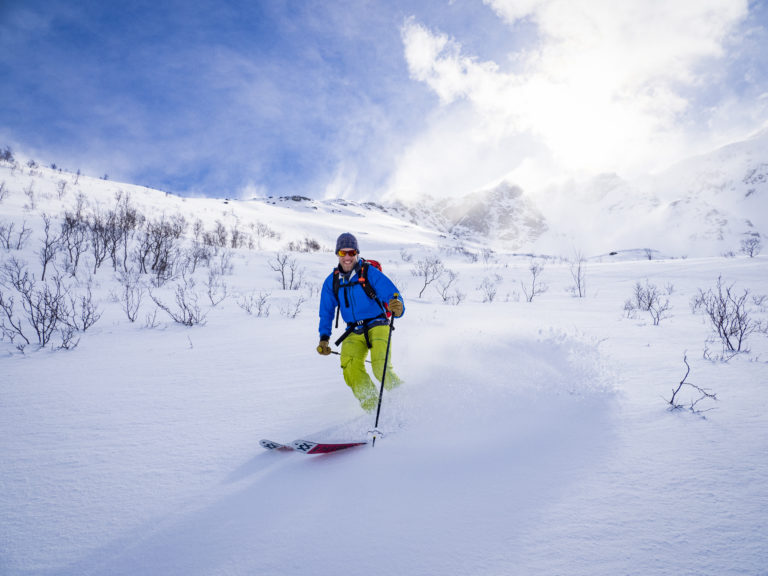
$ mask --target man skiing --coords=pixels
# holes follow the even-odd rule
[[[358,240],[350,233],[343,233],[337,238],[336,251],[339,261],[338,267],[327,277],[322,287],[319,311],[319,328],[320,340],[317,350],[320,355],[328,355],[332,352],[329,343],[335,311],[337,306],[347,326],[346,332],[336,343],[342,342],[340,357],[345,382],[352,390],[364,410],[372,413],[377,407],[379,392],[365,369],[365,361],[370,348],[373,373],[380,383],[384,369],[390,330],[388,312],[397,318],[404,314],[404,304],[397,288],[377,267],[359,257]],[[389,390],[402,383],[387,363],[385,388]]]

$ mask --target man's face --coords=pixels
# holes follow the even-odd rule
[[[356,263],[357,263],[358,255],[357,251],[352,249],[348,249],[344,250],[340,250],[338,254],[339,258],[339,262],[342,269],[346,274],[352,271]]]

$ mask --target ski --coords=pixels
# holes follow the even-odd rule
[[[369,444],[366,442],[328,443],[321,443],[304,440],[297,440],[288,444],[284,444],[264,439],[259,442],[262,447],[269,450],[291,450],[306,454],[326,454],[354,447]]]

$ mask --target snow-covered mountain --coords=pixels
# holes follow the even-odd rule
[[[656,249],[663,246],[677,256],[722,254],[738,250],[741,240],[748,235],[766,236],[768,229],[768,130],[762,130],[750,138],[677,164],[658,174],[627,181],[614,174],[601,175],[587,182],[567,184],[542,193],[546,200],[536,199],[549,228],[551,236],[543,238],[541,249],[556,250],[569,242],[577,248],[590,252],[645,247]]]
[[[653,180],[651,184],[666,204],[665,223],[671,227],[675,226],[694,231],[697,227],[691,224],[700,224],[692,239],[723,240],[758,234],[764,237],[768,232],[768,129],[759,132],[749,139],[726,146],[709,154],[687,160],[671,168]]]
[[[410,215],[411,220],[427,222],[447,233],[476,240],[501,249],[566,255],[576,250],[590,254],[641,248],[664,249],[677,256],[714,255],[737,251],[743,238],[750,235],[765,237],[768,232],[768,128],[745,140],[677,164],[660,173],[628,181],[615,174],[603,174],[586,181],[568,182],[541,190],[524,190],[508,182],[501,182],[498,186],[454,199],[436,199],[426,195],[399,212]]]
[[[596,254],[641,248],[663,249],[676,256],[715,255],[737,251],[744,236],[765,237],[768,233],[768,128],[747,139],[677,164],[659,173],[628,181],[615,174],[603,174],[582,182],[571,181],[541,190],[524,190],[512,183],[502,182],[495,187],[452,199],[436,198],[426,195],[409,205],[398,207],[401,214],[455,236],[472,239],[500,249],[555,254],[570,254],[575,250],[589,254]]]
[[[524,190],[508,181],[458,198],[442,198],[425,195],[410,202],[355,202],[341,199],[315,200],[300,195],[278,198],[256,198],[246,201],[227,201],[230,216],[245,221],[270,218],[270,210],[292,210],[302,222],[302,213],[325,215],[329,231],[319,239],[326,247],[332,243],[334,233],[347,221],[363,231],[360,219],[384,213],[393,230],[408,230],[431,237],[442,236],[449,242],[525,252],[569,255],[575,250],[589,255],[641,248],[664,249],[677,256],[717,255],[738,250],[741,241],[746,235],[768,236],[768,128],[743,141],[685,161],[655,175],[627,181],[614,174],[603,174],[585,182],[570,182],[543,190]],[[13,167],[6,162],[0,163],[0,183],[35,193],[60,194],[59,186],[78,189],[72,174],[38,166],[30,168],[21,160]],[[76,180],[91,180],[94,194],[108,198],[119,190],[130,191],[136,200],[158,193],[139,186],[82,178]],[[223,211],[219,200],[177,198],[172,204],[192,206],[195,213],[203,205],[208,212]],[[298,228],[287,233],[301,233]]]
[[[477,244],[509,250],[521,250],[531,247],[535,242],[548,228],[541,213],[530,198],[517,186],[503,182],[497,186],[465,195],[459,198],[436,198],[426,195],[411,203],[398,202],[388,208],[413,222],[424,223],[456,238],[470,240]]]

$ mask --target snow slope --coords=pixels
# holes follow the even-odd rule
[[[451,251],[446,238],[378,211],[341,205],[336,212],[301,201],[289,207],[265,203],[180,199],[125,185],[81,179],[81,192],[108,205],[117,186],[131,193],[135,203],[156,214],[184,211],[213,222],[264,222],[281,235],[254,247],[234,250],[227,298],[215,307],[206,305],[206,325],[183,327],[160,315],[157,327],[130,322],[110,295],[116,285],[110,266],[100,268],[93,283],[103,315],[72,350],[27,347],[22,354],[6,340],[0,346],[0,573],[13,575],[136,574],[372,574],[768,575],[768,458],[767,337],[755,332],[748,341],[750,351],[725,362],[703,358],[719,351],[702,316],[690,313],[690,299],[720,276],[755,294],[768,294],[767,257],[660,259],[592,258],[586,264],[587,298],[573,298],[569,261],[550,259],[543,264],[548,291],[526,303],[520,282],[529,282],[529,259],[500,252],[485,260],[473,246]],[[406,384],[384,397],[380,426],[389,434],[371,447],[318,457],[263,451],[260,438],[342,440],[365,438],[373,418],[363,414],[342,380],[337,358],[316,355],[318,286],[335,261],[331,252],[291,253],[305,271],[302,290],[281,290],[268,262],[290,242],[315,237],[326,248],[343,229],[358,233],[363,253],[379,260],[404,293],[407,309],[393,333],[394,367]],[[74,200],[74,187],[60,200],[53,189],[56,176],[42,171],[32,182],[38,192],[36,209],[25,211],[27,176],[4,174],[11,193],[0,204],[0,220],[26,221],[40,236],[39,211],[55,214]],[[417,260],[434,254],[459,275],[460,306],[446,305],[431,286],[419,300],[420,279],[410,273]],[[636,282],[647,280],[670,291],[670,313],[655,327],[645,312],[628,317],[623,310]],[[703,414],[667,409],[671,391],[685,375],[684,354],[692,366],[689,380],[716,393],[719,400],[702,403]],[[271,292],[269,317],[247,315],[236,300],[253,289]],[[23,257],[37,271],[33,240],[22,252],[1,252],[0,258]],[[479,287],[486,278],[498,288],[493,303]],[[765,322],[768,311],[755,303],[752,316]],[[286,312],[304,297],[295,319]],[[152,311],[152,301],[144,301],[141,318]]]

